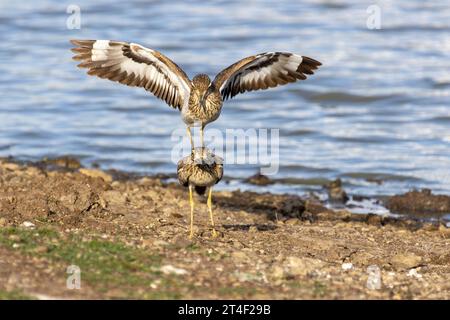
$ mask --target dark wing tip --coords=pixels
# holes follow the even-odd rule
[[[317,67],[322,65],[322,63],[316,60],[306,56],[302,56],[302,63],[309,64],[307,65],[313,66],[317,68]]]
[[[304,56],[302,56],[302,61],[298,67],[297,70],[300,76],[298,77],[300,80],[304,80],[307,78],[306,75],[310,75],[314,74],[314,71],[318,69],[318,67],[322,65],[320,62],[314,59]]]

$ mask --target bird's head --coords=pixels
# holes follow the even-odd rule
[[[207,90],[211,83],[211,81],[208,75],[204,74],[198,74],[193,78],[192,83],[195,90],[199,91],[199,93],[204,94]]]
[[[210,87],[211,81],[207,74],[199,74],[194,77],[192,82],[193,86],[193,90],[196,91],[200,98],[200,105],[205,111],[206,107],[206,101],[208,93],[208,88]]]

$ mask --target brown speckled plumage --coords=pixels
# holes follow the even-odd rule
[[[198,194],[204,194],[207,187],[210,187],[217,183],[222,179],[223,173],[223,160],[219,157],[215,155],[207,148],[196,148],[190,155],[182,159],[178,162],[177,173],[180,184],[186,187],[190,185],[194,187]]]
[[[82,61],[78,66],[88,69],[88,74],[118,82],[130,86],[142,87],[164,101],[171,106],[181,111],[183,121],[186,123],[191,140],[191,147],[194,149],[190,128],[194,126],[201,126],[201,139],[203,147],[203,128],[209,123],[216,120],[220,116],[223,101],[242,93],[257,90],[262,90],[305,79],[312,74],[322,63],[310,58],[286,52],[268,52],[251,56],[240,60],[218,73],[213,82],[206,74],[199,74],[190,81],[187,75],[178,65],[158,51],[144,47],[139,44],[106,40],[71,40],[76,47],[71,50],[76,54],[72,59]]]

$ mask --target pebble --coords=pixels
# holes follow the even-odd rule
[[[111,175],[108,174],[103,171],[96,169],[92,169],[83,168],[79,169],[79,172],[87,176],[95,178],[101,178],[106,182],[110,182],[113,180]]]
[[[323,264],[320,260],[308,258],[300,258],[292,256],[286,258],[285,264],[285,268],[288,274],[292,276],[305,276],[309,274],[323,266]]]
[[[247,260],[248,258],[246,254],[244,252],[240,251],[234,251],[236,252],[232,252],[231,255],[232,259],[237,261],[238,262],[242,262]]]
[[[3,168],[13,171],[16,170],[20,168],[20,166],[14,163],[5,163],[3,164],[2,165]]]
[[[285,273],[284,268],[278,265],[276,265],[271,268],[271,272],[270,274],[273,279],[278,280],[285,278]]]
[[[165,265],[161,267],[160,270],[162,272],[165,274],[166,274],[185,275],[186,273],[187,275],[188,271],[184,269],[175,267],[171,265]]]
[[[408,277],[412,277],[414,278],[421,279],[422,277],[422,275],[417,272],[417,269],[410,269],[407,274]]]
[[[1,217],[0,220],[0,227],[6,226],[7,222],[7,220],[5,218]]]
[[[348,262],[347,263],[343,263],[341,267],[342,267],[343,270],[348,271],[346,270],[351,270],[353,268],[353,264]]]
[[[422,261],[422,257],[416,255],[412,253],[402,253],[396,255],[392,257],[390,261],[392,266],[397,269],[409,269],[419,266]]]
[[[284,221],[284,224],[289,225],[296,225],[300,224],[300,223],[299,219],[295,218],[289,218],[291,219],[286,219],[288,220]]]
[[[22,224],[22,226],[26,228],[33,229],[35,228],[35,224],[32,224],[34,223],[28,221],[24,221]]]

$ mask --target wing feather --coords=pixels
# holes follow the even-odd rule
[[[78,65],[81,68],[88,68],[87,74],[117,82],[130,86],[142,87],[175,108],[181,109],[183,105],[187,104],[191,88],[191,82],[183,70],[171,60],[158,51],[146,48],[138,44],[106,40],[71,40],[71,43],[77,47],[71,49],[75,54],[72,59],[82,62]]]
[[[305,80],[308,75],[312,75],[316,69],[322,64],[318,61],[308,57],[285,52],[269,52],[248,57],[241,60],[230,66],[219,73],[214,80],[214,85],[219,88],[223,99],[233,98],[236,94],[257,90],[263,90],[281,85],[294,82],[298,80]]]

